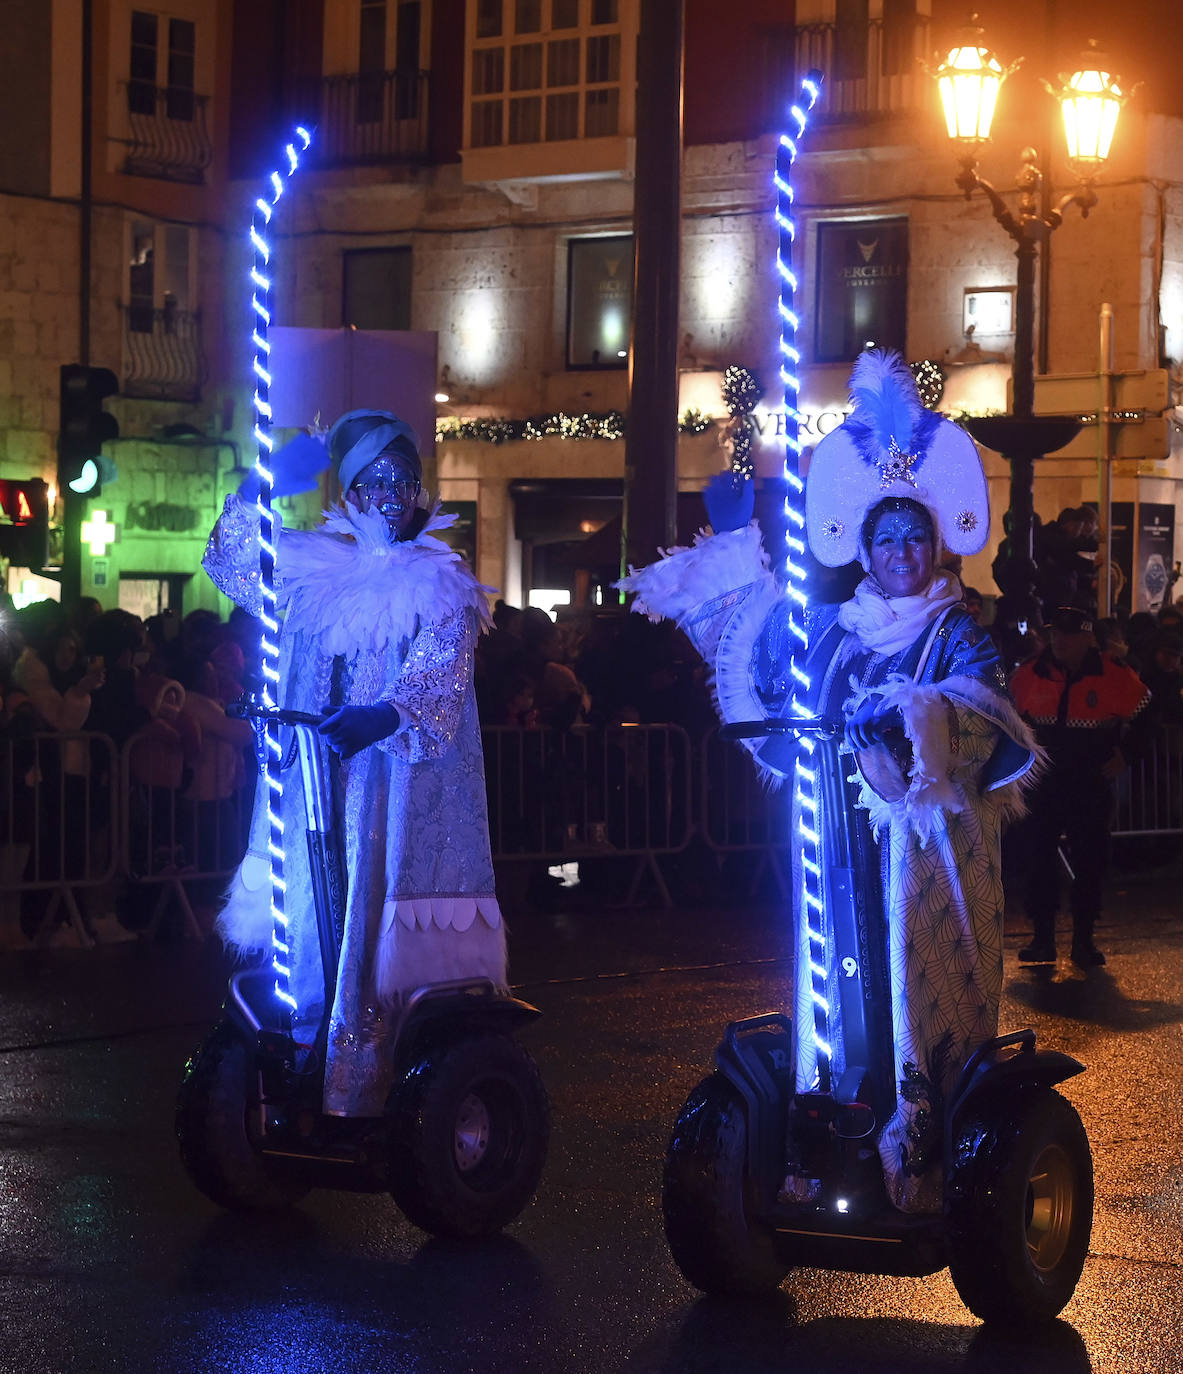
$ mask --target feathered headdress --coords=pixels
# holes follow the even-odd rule
[[[872,349],[860,355],[851,373],[850,394],[854,409],[843,424],[822,439],[813,452],[806,481],[806,524],[809,547],[821,563],[836,568],[863,556],[858,537],[868,510],[884,497],[908,497],[921,503],[931,514],[939,540],[951,552],[963,555],[979,552],[989,537],[988,487],[977,450],[971,438],[955,424],[921,405],[913,375],[898,353]]]

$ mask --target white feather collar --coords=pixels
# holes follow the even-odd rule
[[[433,534],[456,523],[455,514],[442,514],[437,501],[423,529],[412,540],[392,541],[384,518],[377,512],[364,513],[346,504],[325,512],[325,524],[316,531],[283,531],[279,548],[279,603],[286,608],[285,627],[289,632],[302,631],[318,636],[323,651],[330,655],[382,650],[414,635],[423,621],[437,620],[467,606],[474,611],[482,628],[491,623],[487,598],[494,590],[478,583],[459,555]]]

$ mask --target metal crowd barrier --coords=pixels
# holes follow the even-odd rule
[[[1119,779],[1116,789],[1116,812],[1112,835],[1123,838],[1183,834],[1183,727],[1169,724],[1161,727],[1151,752],[1134,762],[1128,772]]]
[[[700,836],[715,855],[750,854],[754,860],[748,872],[749,891],[754,891],[766,872],[770,872],[781,897],[787,899],[790,887],[787,841],[792,795],[787,787],[771,790],[761,781],[754,762],[746,748],[720,739],[717,727],[706,731],[699,750],[699,800]]]
[[[695,831],[692,791],[692,751],[689,736],[680,726],[660,724],[611,726],[601,730],[578,725],[566,731],[487,726],[483,736],[492,856],[495,861],[532,860],[556,864],[573,860],[614,857],[634,859],[634,870],[625,904],[634,903],[644,876],[651,877],[665,906],[673,904],[657,858],[684,850]]]
[[[194,801],[184,790],[181,758],[150,733],[133,737],[120,751],[105,734],[39,732],[22,737],[0,736],[0,928],[24,914],[39,940],[64,922],[84,945],[91,943],[77,897],[88,890],[121,888],[111,899],[136,905],[137,929],[157,930],[171,903],[179,910],[186,935],[205,936],[193,907],[194,887],[205,883],[211,902],[239,862],[247,841],[256,778],[247,758],[242,785],[218,801]],[[666,906],[673,903],[658,859],[681,853],[696,836],[715,856],[750,855],[746,876],[752,888],[770,871],[782,896],[787,896],[788,791],[765,789],[748,754],[709,730],[695,748],[685,730],[675,725],[623,725],[600,729],[576,727],[566,732],[493,726],[483,731],[491,846],[494,861],[546,863],[608,859],[631,861],[632,873],[625,904],[634,904],[647,877]],[[1183,835],[1183,729],[1165,726],[1151,751],[1120,780],[1116,789],[1115,837]]]
[[[20,919],[22,894],[27,894],[29,925],[42,938],[57,926],[60,912],[80,945],[92,944],[76,897],[80,890],[101,888],[114,881],[118,872],[120,815],[116,789],[118,762],[115,744],[108,735],[88,732],[35,732],[0,736],[0,921],[11,925]]]
[[[163,746],[148,733],[131,737],[121,752],[120,791],[125,822],[121,830],[121,867],[129,882],[129,893],[147,909],[141,926],[150,933],[158,928],[172,901],[180,911],[186,933],[200,939],[207,933],[198,920],[191,901],[191,886],[201,883],[214,889],[229,879],[242,858],[248,841],[256,775],[253,758],[243,753],[237,786],[226,795],[210,800],[194,798],[183,791],[184,762],[178,746]],[[217,741],[213,747],[226,750],[229,746]]]

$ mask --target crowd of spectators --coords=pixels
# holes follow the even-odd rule
[[[91,879],[112,867],[114,773],[125,759],[137,807],[127,849],[133,865],[144,873],[168,865],[213,873],[232,865],[242,848],[242,788],[251,779],[252,727],[227,715],[225,707],[251,686],[258,627],[237,610],[225,624],[212,612],[198,610],[181,619],[166,613],[145,621],[123,609],[105,610],[91,597],[69,608],[47,599],[15,611],[10,604],[0,608],[0,763],[0,877],[16,882],[47,883],[56,878]],[[35,935],[46,944],[129,939],[127,894],[106,883],[86,882],[77,917],[52,901],[53,887],[32,890],[0,909],[0,940],[12,945]],[[104,738],[90,741],[76,737],[79,731]]]
[[[17,611],[0,604],[0,742],[0,847],[0,886],[41,880],[57,869],[76,878],[101,868],[112,843],[111,771],[123,762],[136,799],[129,853],[133,868],[157,874],[163,865],[207,874],[228,872],[242,851],[255,773],[251,727],[227,714],[226,706],[255,687],[258,623],[236,608],[225,622],[210,610],[141,619],[86,597],[70,608],[45,600]],[[577,726],[665,723],[681,726],[697,742],[715,723],[703,664],[677,629],[612,607],[560,611],[557,621],[541,609],[496,602],[493,628],[477,647],[476,686],[482,725],[487,730],[571,732]],[[1099,651],[1133,668],[1150,690],[1155,727],[1183,728],[1183,607],[1168,604],[1160,611],[1095,621]],[[1040,533],[1042,593],[1048,601],[1095,613],[1096,532],[1082,512],[1068,510]],[[82,923],[94,940],[126,937],[128,902],[101,891],[88,893]],[[47,939],[43,918],[50,904],[48,888],[22,895],[20,936]],[[49,812],[72,841],[51,854],[36,838]],[[1046,631],[1035,624],[1011,667],[1047,648]],[[976,588],[965,587],[966,606],[981,624],[989,603]],[[13,929],[12,900],[0,897],[0,944]],[[72,941],[60,907],[50,936]],[[73,737],[82,730],[112,741],[101,748]],[[210,883],[210,916],[216,899],[216,883]],[[55,753],[53,735],[66,735]]]

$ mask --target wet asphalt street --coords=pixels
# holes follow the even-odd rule
[[[1096,1163],[1097,1213],[1083,1279],[1062,1320],[1037,1338],[987,1331],[961,1305],[946,1272],[928,1279],[869,1278],[798,1270],[771,1301],[704,1300],[680,1277],[667,1252],[657,1200],[661,1155],[680,1102],[705,1070],[719,1030],[731,1018],[781,1006],[786,972],[784,916],[775,905],[666,911],[581,910],[516,918],[511,941],[514,983],[546,1016],[522,1035],[543,1068],[555,1119],[549,1160],[537,1198],[501,1239],[468,1245],[427,1239],[385,1197],[318,1192],[288,1214],[264,1219],[224,1214],[193,1190],[182,1170],[172,1132],[173,1099],[184,1059],[217,1014],[224,972],[214,947],[136,943],[83,952],[0,954],[0,1371],[65,1371],[326,1371],[421,1374],[493,1371],[765,1374],[853,1371],[1160,1374],[1183,1370],[1183,912],[1173,881],[1125,880],[1110,898],[1099,940],[1111,953],[1109,968],[1088,974],[1021,970],[1014,958],[1022,930],[1008,930],[1003,1028],[1033,1025],[1043,1044],[1078,1056],[1090,1071],[1063,1086],[1086,1123]]]

